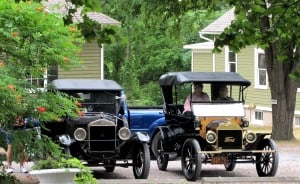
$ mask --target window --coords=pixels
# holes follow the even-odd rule
[[[46,75],[47,77],[47,71],[45,71],[44,74],[39,75],[41,76],[34,76],[30,73],[27,73],[27,81],[34,86],[40,89],[40,90],[44,90],[46,88],[47,84],[47,80]]]
[[[228,47],[225,47],[225,71],[228,72],[237,72],[237,54],[235,52],[231,51],[230,51]]]
[[[267,89],[268,85],[268,80],[267,69],[266,64],[264,51],[261,49],[256,49],[255,56],[255,87],[258,88],[263,89]]]
[[[259,110],[256,110],[255,113],[255,119],[253,123],[259,125],[264,125],[263,119],[264,115],[263,111]]]
[[[263,112],[261,111],[255,111],[255,120],[257,120],[262,121],[263,119]]]

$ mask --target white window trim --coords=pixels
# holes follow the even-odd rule
[[[48,83],[47,77],[48,73],[47,75],[47,70],[46,70],[43,75],[43,87],[39,88],[37,88],[37,90],[45,92],[43,91],[46,91]],[[29,90],[30,93],[34,93],[34,90],[30,89]],[[31,77],[30,79],[32,79]],[[42,79],[41,77],[40,79]]]
[[[264,111],[260,110],[256,110],[253,112],[253,116],[254,122],[253,123],[257,125],[263,125],[264,123]],[[256,112],[261,112],[263,116],[262,119],[263,120],[257,120],[255,116]]]
[[[255,59],[254,66],[254,71],[255,75],[254,80],[254,88],[261,89],[268,89],[268,73],[266,76],[266,85],[259,85],[259,80],[258,80],[259,78],[258,69],[257,65],[258,67],[258,55],[261,54],[265,54],[264,50],[260,48],[255,48],[254,55],[254,61]]]
[[[224,47],[225,53],[225,64],[224,62],[225,66],[225,72],[230,72],[230,69],[229,64],[230,66],[229,58],[229,54],[230,50],[228,46],[226,46]],[[236,60],[235,65],[235,69],[236,73],[238,72],[237,68],[239,67],[237,67],[238,63],[238,57],[236,53],[235,54],[235,58]]]

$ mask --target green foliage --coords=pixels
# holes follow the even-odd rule
[[[0,183],[1,183],[5,184],[3,183],[15,184],[19,184],[21,183],[17,180],[16,176],[9,174],[4,173],[6,172],[0,172]]]
[[[30,117],[38,118],[42,121],[55,120],[63,114],[70,113],[74,116],[76,107],[74,99],[68,99],[64,94],[58,93],[44,93],[38,90],[38,86],[30,83],[25,79],[29,77],[39,78],[43,75],[45,70],[53,66],[58,66],[64,69],[69,69],[73,66],[80,64],[78,57],[78,53],[80,52],[83,39],[79,31],[73,25],[65,26],[63,20],[58,16],[45,11],[44,6],[38,3],[28,1],[24,2],[16,3],[12,0],[4,0],[0,2],[0,65],[0,107],[1,109],[0,116],[2,128],[11,129],[17,116]],[[40,113],[37,109],[42,106],[46,111]]]
[[[174,13],[175,9],[171,11],[161,9],[169,8],[178,8],[177,1],[173,1],[176,5],[165,6],[164,2],[153,1],[125,0],[121,1],[113,0],[102,0],[103,7],[101,6],[102,12],[113,17],[122,23],[122,27],[116,31],[118,38],[109,45],[105,45],[105,78],[113,79],[119,82],[125,90],[130,105],[162,105],[162,100],[158,83],[159,76],[166,72],[177,71],[190,70],[190,64],[191,56],[190,51],[183,49],[183,45],[198,42],[199,38],[198,32],[200,27],[204,27],[218,15],[205,10],[197,11],[186,11],[183,9],[179,10],[183,13],[180,17],[180,21],[177,17],[171,17],[169,13]],[[155,3],[162,3],[160,7],[155,6]],[[163,11],[156,11],[156,8]]]

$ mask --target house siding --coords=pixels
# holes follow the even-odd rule
[[[223,48],[221,53],[219,53],[215,54],[215,71],[218,72],[224,72],[225,70],[225,57],[224,48]],[[212,69],[211,71],[213,71]]]
[[[75,67],[68,71],[63,70],[59,68],[58,71],[58,78],[62,79],[65,78],[87,78],[94,79],[92,78],[100,79],[101,75],[101,53],[96,41],[94,41],[89,43],[85,43],[83,46],[83,53],[78,57],[83,61],[81,65],[82,66]]]
[[[211,71],[212,69],[213,64],[212,63],[212,53],[210,52],[203,52],[195,51],[191,53],[193,54],[193,60],[196,62],[193,62],[192,69],[192,71]]]

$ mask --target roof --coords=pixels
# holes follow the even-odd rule
[[[160,86],[167,86],[180,85],[186,83],[196,82],[207,83],[223,83],[241,85],[246,86],[250,86],[251,82],[240,75],[240,74],[232,72],[191,72],[185,71],[187,72],[173,72],[164,74],[160,77],[159,82]]]
[[[66,15],[68,11],[68,9],[73,8],[74,8],[74,5],[71,3],[64,0],[49,0],[43,3],[45,5],[47,10],[51,12],[59,13],[63,15]],[[106,25],[108,24],[115,25],[119,25],[120,23],[120,22],[104,14],[97,12],[87,12],[87,17],[97,22],[102,25]],[[84,21],[81,15],[81,9],[83,8],[78,8],[74,15],[72,20],[76,23]]]
[[[212,50],[214,47],[214,42],[209,41],[207,42],[198,43],[186,45],[183,46],[184,49],[205,49]]]
[[[107,24],[114,25],[119,25],[120,23],[120,22],[104,14],[97,12],[89,12],[87,13],[87,17],[88,17],[92,20],[97,22],[102,25],[109,25]],[[82,16],[81,16],[79,11],[75,13],[73,18],[73,22],[83,22],[83,20]]]
[[[118,91],[122,90],[122,87],[115,81],[111,80],[91,79],[56,79],[50,83],[50,87],[54,87],[54,89],[63,91],[64,90],[90,90],[88,91],[97,90],[109,90]]]
[[[201,30],[200,29],[200,34],[221,34],[224,30],[227,26],[228,27],[235,18],[234,13],[234,8],[231,9],[217,19],[207,26]]]

